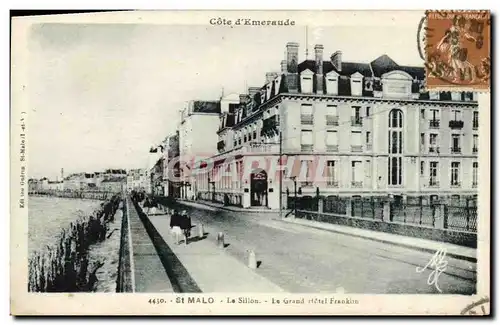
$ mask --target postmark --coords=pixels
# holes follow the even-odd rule
[[[426,87],[430,90],[476,90],[483,91],[490,90],[490,11],[426,11],[425,41],[425,53]]]
[[[489,306],[490,300],[488,297],[484,297],[468,305],[464,308],[462,310],[460,314],[462,315],[479,316],[485,316],[490,314],[489,310]]]

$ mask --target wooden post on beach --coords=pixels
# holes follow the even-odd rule
[[[257,267],[257,262],[255,252],[253,250],[249,250],[248,261],[248,267],[252,269],[256,269]]]
[[[202,223],[201,222],[198,226],[198,236],[201,240],[204,236],[204,228]]]
[[[217,246],[220,248],[224,248],[225,244],[224,241],[224,234],[221,232],[219,232],[217,236]]]

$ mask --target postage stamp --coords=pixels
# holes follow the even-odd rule
[[[488,20],[483,12],[367,11],[188,11],[120,12],[12,17],[11,196],[11,313],[19,315],[490,315],[490,148],[490,77],[486,70],[490,44]],[[415,42],[415,30],[426,31],[429,61]],[[427,17],[427,29],[423,29],[422,17]]]
[[[440,89],[448,90],[465,89],[481,91],[487,90],[490,86],[491,62],[490,53],[491,49],[490,42],[490,11],[465,11],[443,10],[441,11],[426,11],[426,18],[427,25],[425,38],[426,44],[426,85],[428,89]]]

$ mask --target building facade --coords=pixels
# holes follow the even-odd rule
[[[264,87],[250,87],[247,95],[241,95],[237,107],[220,116],[217,145],[218,153],[205,161],[198,161],[193,177],[197,198],[247,207],[260,206],[278,209],[288,193],[306,196],[324,195],[347,196],[422,196],[432,199],[477,195],[478,173],[479,115],[476,95],[468,92],[427,92],[424,88],[424,68],[400,65],[384,54],[369,63],[345,62],[339,50],[325,60],[322,45],[315,45],[315,59],[298,63],[298,43],[288,43],[286,47],[287,59],[281,62],[281,72],[267,73]]]

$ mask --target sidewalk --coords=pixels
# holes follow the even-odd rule
[[[434,253],[440,249],[446,249],[447,255],[451,257],[472,262],[477,263],[476,253],[476,249],[447,243],[412,237],[405,236],[383,232],[375,231],[352,227],[301,219],[291,218],[287,218],[285,219],[281,219],[281,221],[300,225],[349,235],[364,238],[408,248],[420,250]]]
[[[200,200],[201,201],[182,200],[178,199],[177,202],[185,205],[197,208],[210,210],[214,211],[216,209],[221,209],[229,211],[244,213],[259,213],[274,214],[279,217],[279,210],[264,208],[253,207],[249,208],[244,208],[233,206],[224,206],[223,204],[211,202]]]
[[[174,244],[174,239],[170,232],[170,217],[166,215],[151,215],[149,219],[163,239],[188,272],[191,277],[196,283],[202,292],[219,292],[259,293],[284,292],[284,290],[258,274],[256,272],[225,252],[223,248],[218,248],[215,242],[215,234],[211,233],[204,236],[204,238],[198,238],[198,227],[193,228],[190,240],[187,246],[183,242],[179,245]]]

